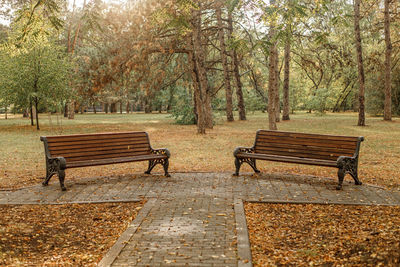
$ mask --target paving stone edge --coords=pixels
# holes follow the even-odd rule
[[[119,200],[109,200],[89,201],[73,201],[67,202],[69,201],[55,202],[8,202],[4,203],[0,200],[0,205],[58,205],[77,204],[94,204],[113,203],[122,203],[139,202],[142,200],[138,199],[121,199]]]
[[[252,260],[250,244],[247,225],[244,209],[243,203],[242,199],[234,198],[234,207],[236,223],[237,241],[238,263],[238,267],[252,267]]]
[[[278,200],[274,199],[258,200],[246,199],[245,202],[256,203],[260,203],[281,204],[307,204],[328,205],[339,205],[360,206],[399,206],[399,204],[395,203],[388,203],[390,204],[380,203],[380,204],[369,202],[350,202],[322,201],[306,201],[286,200]]]
[[[97,266],[102,267],[106,267],[111,266],[114,261],[128,242],[132,236],[137,230],[147,216],[149,212],[153,207],[157,200],[156,198],[150,198],[146,203],[125,231],[121,235],[111,248],[108,251],[98,264]]]

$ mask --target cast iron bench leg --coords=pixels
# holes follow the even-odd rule
[[[169,160],[167,157],[165,160],[164,158],[164,163],[162,164],[164,169],[165,175],[166,177],[170,177],[171,176],[168,172],[169,164]]]
[[[234,174],[232,175],[237,176],[238,176],[241,165],[245,162],[251,166],[255,173],[260,173],[256,166],[256,160],[254,159],[246,158],[242,158],[240,159],[236,157],[235,160],[235,164],[236,170]]]
[[[66,191],[66,188],[64,184],[65,176],[65,170],[61,169],[58,171],[58,175],[60,184],[62,191]]]

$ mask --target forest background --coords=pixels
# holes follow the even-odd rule
[[[365,125],[365,111],[372,115],[382,115],[386,121],[400,113],[400,72],[399,1],[347,1],[299,0],[271,1],[253,0],[243,1],[235,0],[221,1],[173,0],[169,1],[139,0],[103,2],[96,0],[86,0],[82,3],[53,0],[2,0],[1,19],[8,22],[0,26],[0,101],[3,112],[20,112],[31,117],[31,124],[39,127],[39,112],[63,113],[71,120],[76,112],[96,111],[112,112],[155,111],[171,113],[179,124],[197,124],[197,133],[205,133],[206,129],[213,127],[215,110],[225,114],[227,121],[234,121],[233,113],[237,110],[239,120],[246,120],[246,112],[268,111],[269,129],[277,129],[276,122],[290,119],[290,113],[300,110],[317,113],[349,111],[359,112],[358,125]]]

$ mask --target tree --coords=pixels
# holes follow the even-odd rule
[[[239,67],[239,62],[237,50],[236,46],[232,46],[234,47],[230,50],[230,54],[233,67],[233,71],[235,79],[236,85],[236,91],[238,106],[239,116],[239,120],[246,120],[246,111],[243,94],[243,85],[241,79]],[[229,38],[231,43],[235,42],[234,41],[233,32],[233,21],[232,16],[233,8],[236,6],[231,6],[233,7],[228,8],[228,22]],[[233,3],[234,5],[234,1],[232,1]]]
[[[198,134],[205,134],[205,128],[212,128],[212,122],[210,122],[210,118],[211,107],[211,102],[209,93],[208,80],[206,71],[204,50],[202,43],[202,32],[201,27],[202,23],[201,19],[202,11],[202,4],[199,0],[198,4],[198,8],[193,8],[192,11],[193,16],[192,20],[193,32],[192,37],[193,61],[196,72],[197,81],[197,85],[195,88],[196,92],[195,95],[197,104],[196,109],[198,113]]]
[[[278,94],[277,81],[277,61],[278,53],[277,49],[276,32],[276,15],[272,14],[270,25],[269,34],[270,47],[269,62],[269,69],[268,92],[268,110],[269,130],[277,130],[276,121],[276,103],[275,105],[276,97],[277,92]],[[275,0],[271,0],[271,6],[275,5]]]
[[[218,1],[216,9],[216,13],[218,28],[218,34],[220,45],[220,52],[223,70],[224,76],[224,85],[226,93],[226,110],[227,120],[230,121],[234,121],[233,113],[232,94],[232,90],[230,81],[231,79],[230,72],[228,67],[227,56],[227,51],[225,43],[225,39],[224,28],[225,28],[222,22],[222,7],[223,3]]]
[[[354,25],[355,43],[357,55],[358,70],[359,84],[359,109],[358,126],[365,126],[365,78],[363,61],[362,52],[361,36],[360,25],[360,0],[354,0]]]
[[[31,31],[25,34],[23,40],[19,39],[21,32],[25,30],[25,21],[18,21],[12,25],[13,31],[9,41],[2,49],[6,54],[9,59],[7,67],[9,69],[8,84],[7,88],[13,103],[22,108],[30,108],[31,112],[31,121],[33,125],[33,111],[32,106],[35,108],[36,126],[38,130],[40,129],[39,122],[39,112],[41,109],[46,110],[55,110],[59,109],[60,103],[68,97],[67,88],[67,75],[71,69],[65,54],[55,43],[50,35],[51,29],[42,18],[31,18]]]
[[[283,95],[283,111],[282,120],[290,120],[289,113],[290,112],[289,105],[289,89],[290,61],[290,41],[286,40],[285,44],[284,55],[284,74]]]
[[[392,101],[391,90],[392,92],[391,69],[392,44],[391,42],[390,31],[390,9],[389,5],[391,0],[384,0],[384,24],[385,42],[386,46],[385,59],[385,90],[384,113],[384,120],[390,121],[392,118],[392,106],[391,108]]]

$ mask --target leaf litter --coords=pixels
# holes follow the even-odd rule
[[[254,266],[386,266],[400,266],[400,207],[375,206],[316,205],[253,203],[245,203],[245,209]]]
[[[103,256],[111,247],[144,205],[143,202],[119,203],[86,204],[46,205],[0,205],[0,266],[30,266],[34,265],[81,266],[96,266]]]

